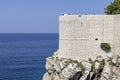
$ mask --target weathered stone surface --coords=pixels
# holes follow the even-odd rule
[[[62,69],[66,67],[67,65],[64,60],[61,60],[60,65],[61,70]]]
[[[64,69],[62,72],[63,76],[69,79],[70,78],[74,76],[77,71],[75,69],[75,65],[74,64],[70,64],[65,68]]]
[[[113,80],[120,80],[120,67],[116,67],[115,71],[114,72]]]
[[[82,80],[89,80],[87,79],[90,72],[89,71],[85,71],[85,72],[81,78],[79,79]]]
[[[51,80],[51,76],[47,73],[49,72],[46,72],[43,77],[43,80]]]
[[[79,80],[82,75],[83,75],[82,71],[78,71],[80,72],[76,72],[74,76],[69,79],[70,80]]]
[[[89,57],[95,60],[96,56],[103,56],[105,59],[105,57],[113,54],[114,55],[119,54],[120,50],[120,31],[120,15],[71,15],[67,14],[69,15],[61,15],[59,18],[59,37],[59,54],[57,54],[61,57],[69,58],[79,60],[83,60],[88,58]],[[112,50],[111,51],[106,53],[101,49],[100,48],[100,44],[103,43],[110,43],[110,45]]]
[[[99,66],[102,65],[98,62],[96,62],[95,65],[95,69],[99,69]]]
[[[119,63],[119,61],[116,62],[116,59],[115,62],[112,60],[111,59],[114,59],[114,58],[117,59],[118,60],[119,58],[118,59],[116,58],[116,56],[111,58],[107,58],[102,60],[100,60],[100,62],[95,62],[95,64],[94,64],[94,60],[92,60],[93,61],[93,64],[90,63],[89,61],[85,60],[84,61],[75,61],[70,59],[66,59],[66,58],[59,58],[59,57],[49,57],[49,58],[48,57],[46,62],[46,68],[48,72],[44,74],[44,76],[43,76],[43,80],[120,80],[120,64],[118,66],[117,63]],[[82,65],[79,64],[82,62]],[[114,63],[116,63],[114,64]],[[116,64],[116,65],[115,64]],[[79,65],[79,66],[78,66]]]
[[[82,62],[83,65],[87,71],[91,71],[91,65],[93,65],[87,62]]]

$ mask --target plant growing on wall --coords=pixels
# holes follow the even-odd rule
[[[110,52],[111,51],[111,47],[109,43],[101,43],[100,47],[102,47],[100,48],[106,52]]]

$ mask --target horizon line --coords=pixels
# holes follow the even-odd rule
[[[32,33],[34,32],[28,33],[21,33],[23,32],[17,33],[12,32],[14,33],[9,32],[11,33],[0,33],[1,34],[60,34],[58,33],[46,33],[48,32],[44,33]]]

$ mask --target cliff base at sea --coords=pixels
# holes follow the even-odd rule
[[[104,58],[100,57],[102,56],[97,56],[95,60],[92,60],[90,57],[88,60],[84,60],[80,61],[64,58],[59,58],[56,53],[52,56],[47,58],[46,61],[46,68],[48,72],[45,73],[43,77],[43,80],[120,80],[120,56],[118,55],[110,57]]]

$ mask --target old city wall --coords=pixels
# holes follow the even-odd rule
[[[89,29],[89,43],[90,47],[89,50],[89,54],[93,54],[89,57],[96,58],[96,56],[101,55],[99,56],[104,56],[104,57],[112,54],[113,50],[113,20],[114,22],[113,16],[109,15],[110,16],[106,15],[87,15],[89,16],[85,16],[87,20],[87,26],[91,27]],[[112,48],[111,52],[109,53],[104,52],[100,47],[101,43],[110,43],[110,44]]]
[[[114,36],[113,38],[114,38],[113,42],[114,40],[114,49],[115,49],[113,54],[116,55],[118,55],[119,54],[120,56],[120,15],[116,15],[115,17],[114,15],[114,34],[113,32]]]
[[[86,55],[88,52],[87,50],[90,48],[86,45],[88,45],[88,29],[87,25],[86,27],[83,27],[83,21],[84,19],[77,15],[72,15],[74,16],[67,16],[63,17],[65,16],[60,16],[59,21],[60,21],[59,24],[60,22],[59,26],[60,32],[59,41],[60,39],[59,44],[59,56],[64,57],[73,58],[73,59],[77,58],[77,59],[81,58],[78,56],[83,56],[83,58],[85,54]],[[84,54],[80,54],[80,53],[84,53]]]
[[[120,34],[120,28],[116,26],[118,26],[120,25],[119,20],[120,22],[120,16],[108,15],[85,15],[81,16],[77,15],[64,15],[59,17],[59,52],[58,56],[60,57],[64,57],[69,58],[80,60],[85,59],[89,57],[94,59],[95,57],[99,55],[104,56],[112,55],[113,52],[115,52],[115,48],[114,50],[115,47],[117,51],[120,50],[120,36],[118,39],[118,37]],[[112,51],[110,53],[106,53],[100,48],[100,44],[103,43],[110,43],[111,47],[112,47]]]

